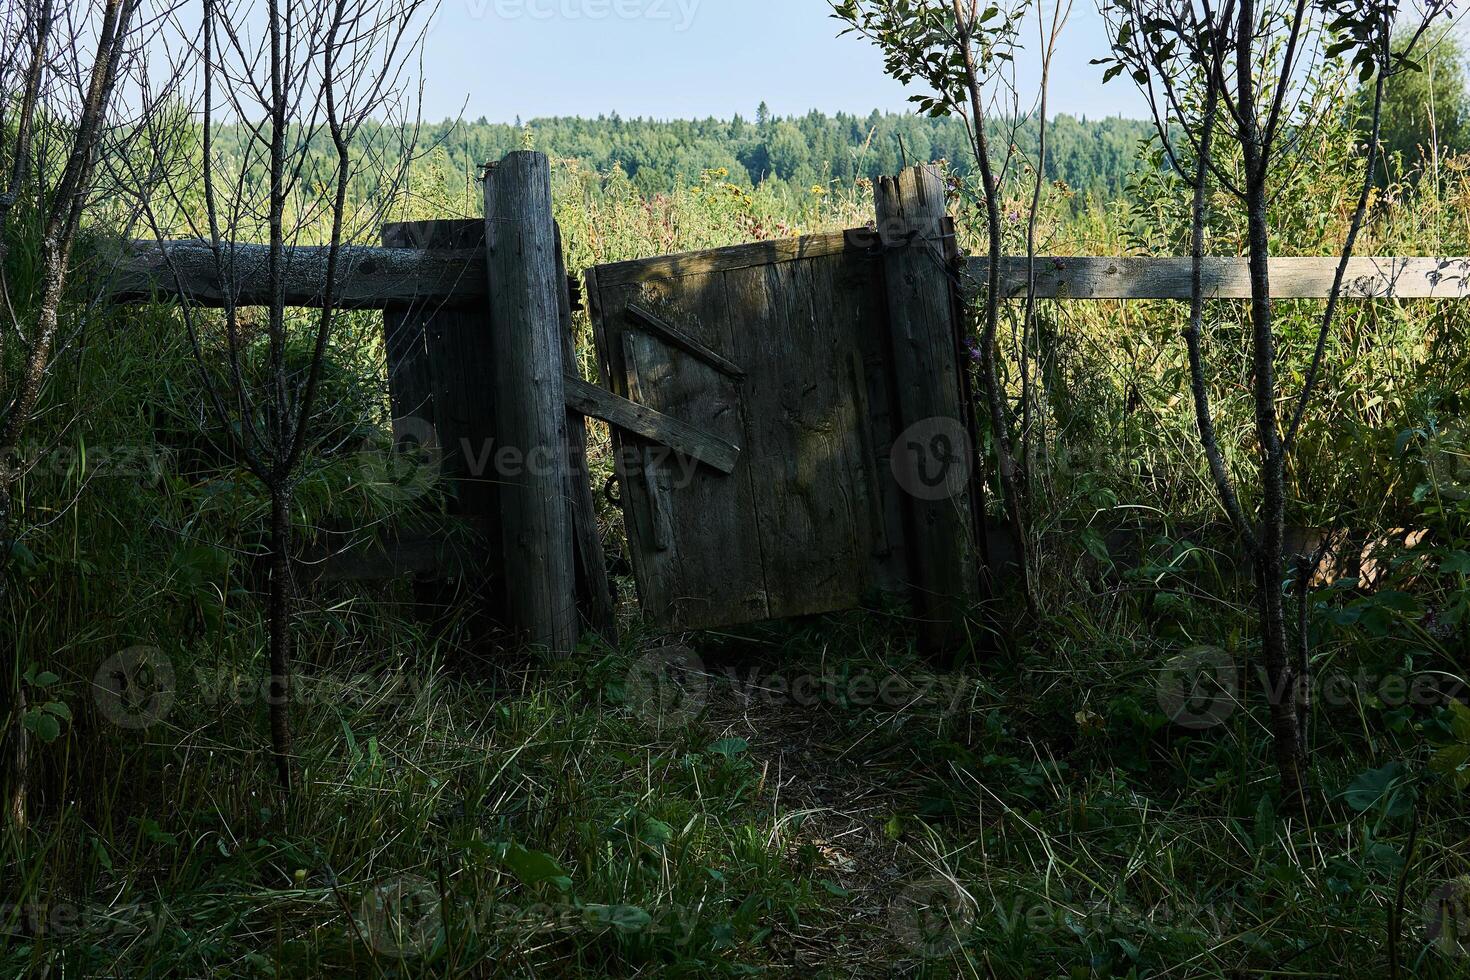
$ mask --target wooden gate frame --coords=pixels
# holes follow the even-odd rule
[[[875,230],[865,229],[609,264],[585,272],[601,371],[607,384],[634,400],[686,401],[699,376],[725,375],[715,406],[735,396],[743,407],[733,428],[761,454],[741,478],[757,480],[749,493],[709,475],[675,496],[641,441],[614,436],[630,543],[644,606],[660,626],[682,628],[736,625],[760,614],[750,604],[825,612],[859,600],[858,590],[908,593],[924,647],[938,651],[970,642],[983,565],[982,482],[975,466],[937,497],[906,493],[892,476],[889,447],[906,434],[930,429],[963,435],[955,451],[972,460],[977,443],[961,326],[960,263],[940,172],[934,167],[914,167],[878,185]],[[816,398],[855,398],[837,438],[856,452],[823,476],[844,499],[869,500],[862,520],[826,527],[821,541],[854,539],[861,547],[842,555],[837,593],[790,603],[789,593],[802,588],[803,563],[778,552],[784,538],[753,554],[765,576],[752,576],[752,555],[729,552],[733,542],[781,526],[784,507],[771,505],[764,492],[791,423],[772,425],[763,413],[776,411],[782,388],[766,385],[761,396],[742,392],[743,369],[647,310],[665,300],[692,304],[687,312],[705,340],[721,337],[731,358],[760,357],[768,350],[755,331],[810,314],[818,335],[838,344],[837,361],[844,363],[851,343],[856,389],[844,397],[829,364],[812,364],[810,376],[782,371],[788,383],[825,392]],[[655,347],[705,364],[703,372],[668,369],[664,387],[637,384],[630,341],[642,342],[647,357]],[[725,554],[701,554],[698,541],[660,542],[671,530],[691,535],[709,506],[717,510],[708,548],[725,548]],[[724,600],[710,593],[724,561],[746,591]],[[729,412],[702,415],[733,439]],[[749,294],[751,274],[773,292]],[[818,313],[834,303],[831,323]],[[749,310],[739,304],[748,295],[756,304]],[[829,287],[843,292],[819,301]],[[853,279],[829,284],[833,274]],[[799,273],[781,270],[804,263]]]

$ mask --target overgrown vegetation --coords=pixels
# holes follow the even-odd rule
[[[688,689],[650,692],[641,663],[671,642],[629,626],[617,649],[592,642],[566,663],[486,655],[465,612],[425,617],[407,580],[371,588],[319,582],[302,569],[291,707],[298,789],[284,801],[267,737],[269,495],[219,433],[177,309],[96,310],[85,340],[61,352],[18,460],[17,527],[0,627],[19,660],[31,757],[29,827],[7,821],[0,849],[0,971],[16,976],[718,976],[797,971],[819,976],[1470,976],[1470,710],[1465,709],[1470,631],[1470,309],[1462,303],[1384,302],[1344,304],[1283,487],[1303,530],[1340,530],[1307,608],[1312,667],[1306,761],[1322,802],[1304,822],[1275,783],[1250,565],[1231,540],[1199,440],[1179,303],[1039,303],[1032,336],[1036,418],[1026,465],[1036,619],[1017,631],[1021,597],[1003,589],[990,611],[998,652],[941,668],[919,657],[902,610],[882,609],[678,641]],[[871,183],[816,164],[824,193],[794,192],[807,177],[754,185],[742,163],[694,140],[685,163],[619,168],[589,152],[557,157],[554,191],[571,267],[866,223],[873,215]],[[315,445],[303,454],[292,506],[298,538],[377,534],[418,501],[384,478],[380,448],[389,426],[379,317],[340,316],[324,349]],[[1166,165],[1158,142],[1140,144],[1126,191],[1096,202],[1047,180],[1034,233],[1041,254],[1188,254],[1192,188]],[[1316,79],[1322,117],[1268,206],[1278,254],[1333,255],[1348,232],[1363,170],[1357,94],[1340,68]],[[1446,146],[1404,158],[1371,197],[1358,254],[1470,254],[1470,158]],[[1255,465],[1255,426],[1243,305],[1211,304],[1205,377],[1224,465],[1237,481]],[[416,163],[395,218],[462,216],[461,166],[434,152]],[[1313,357],[1322,303],[1276,303],[1277,360],[1294,391]],[[997,200],[1005,251],[1024,252],[1033,187],[1022,150]],[[998,375],[1009,405],[1021,404],[1020,304],[1000,308]],[[1248,227],[1224,191],[1215,191],[1204,233],[1213,254],[1244,254]],[[36,242],[13,231],[4,257],[8,297],[33,296],[40,284]],[[246,379],[270,380],[269,323],[240,311]],[[286,318],[284,359],[297,371],[310,361],[315,322]],[[77,253],[89,275],[106,268],[109,234],[95,223]],[[968,172],[954,169],[957,211],[976,199]],[[968,221],[961,234],[972,253],[987,247],[983,224]]]

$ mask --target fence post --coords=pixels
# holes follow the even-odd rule
[[[485,177],[485,216],[491,340],[495,353],[493,379],[498,432],[494,469],[501,491],[501,516],[510,625],[535,645],[560,654],[574,649],[578,631],[571,503],[568,498],[567,423],[559,300],[558,257],[552,207],[549,159],[541,153],[519,151],[490,167]]]
[[[970,610],[977,597],[979,574],[973,415],[965,401],[954,298],[951,237],[942,178],[934,167],[914,167],[880,181],[875,193],[878,230],[884,249],[884,268],[901,434],[891,453],[896,477],[907,493],[907,522],[910,528],[911,582],[924,645],[931,650],[951,649],[966,640]]]

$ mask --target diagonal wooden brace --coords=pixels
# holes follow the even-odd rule
[[[599,419],[626,431],[674,449],[726,475],[733,473],[740,455],[739,448],[694,426],[619,396],[577,377],[569,375],[565,379],[567,407],[584,415]]]

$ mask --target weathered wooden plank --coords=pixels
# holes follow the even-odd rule
[[[513,152],[488,170],[485,181],[485,214],[491,343],[495,351],[494,392],[500,448],[517,452],[518,464],[497,467],[496,477],[500,482],[510,625],[533,643],[560,655],[574,650],[578,637],[572,514],[568,498],[567,419],[559,293],[566,284],[558,269],[549,162],[544,154],[524,151]]]
[[[627,307],[627,316],[637,325],[673,346],[701,359],[725,375],[736,380],[745,379],[745,372],[738,365],[672,326],[654,314],[636,305]]]
[[[228,289],[238,307],[268,305],[265,245],[225,242],[221,264],[206,241],[186,240],[166,243],[136,242],[110,266],[108,288],[115,303],[141,302],[183,294],[201,306],[223,306]],[[417,303],[460,309],[482,307],[487,298],[482,249],[349,247],[342,250],[337,303],[343,309],[381,309]],[[1040,256],[1036,262],[1038,296],[1050,299],[1190,299],[1190,261],[1188,257],[1090,256]],[[611,264],[601,268],[601,281],[609,287],[652,279],[686,276],[871,249],[878,234],[867,228]],[[1345,299],[1470,299],[1470,257],[1362,257],[1351,260],[1343,294]],[[1339,261],[1332,257],[1276,257],[1271,262],[1274,295],[1282,299],[1326,299]],[[287,248],[287,305],[321,307],[327,249],[318,245]],[[1249,280],[1244,258],[1210,257],[1204,267],[1207,296],[1218,299],[1249,299]],[[1026,286],[1026,257],[1010,256],[1003,259],[1002,288],[1008,297],[1022,294]],[[987,258],[970,259],[963,287],[972,293],[982,288]]]
[[[740,448],[699,428],[617,395],[569,374],[566,381],[568,407],[586,416],[596,418],[686,455],[724,474],[733,474],[741,453]]]
[[[657,552],[668,553],[674,545],[672,496],[674,492],[673,482],[667,470],[658,465],[646,448],[639,459],[639,472],[642,478],[642,487],[648,498],[650,515],[651,545]],[[666,352],[655,346],[649,345],[648,349],[640,353],[640,335],[626,331],[621,336],[626,367],[629,394],[634,400],[651,401],[656,397],[646,376],[667,373]],[[649,365],[651,369],[645,372],[643,365]]]
[[[604,265],[599,267],[598,281],[605,288],[655,279],[687,277],[839,253],[852,249],[860,249],[873,238],[868,228],[848,232],[839,232],[752,243],[711,250],[663,256]]]
[[[895,477],[892,461],[894,436],[900,431],[895,381],[892,370],[892,346],[887,308],[885,267],[880,255],[869,258],[850,256],[845,261],[855,272],[856,283],[849,288],[848,301],[857,309],[853,369],[855,384],[860,377],[866,386],[858,388],[860,416],[856,421],[863,435],[871,483],[878,493],[872,556],[876,587],[882,592],[901,593],[908,588],[910,580],[906,522],[907,500]]]
[[[208,242],[194,240],[163,243],[137,242],[109,268],[108,291],[114,303],[143,302],[180,295],[203,307],[223,307],[228,296],[240,307],[270,305],[271,299],[266,272],[269,248],[262,245],[223,242],[219,260]],[[349,246],[341,249],[335,305],[343,309],[380,309],[418,304],[460,308],[484,307],[487,295],[482,248],[465,249]],[[320,308],[323,304],[328,248],[298,245],[285,251],[287,306]]]
[[[1049,299],[1141,299],[1190,300],[1192,260],[1186,257],[1046,257],[1036,259],[1037,296]],[[1470,298],[1470,257],[1361,257],[1350,260],[1342,294],[1345,299],[1425,299],[1453,300]],[[1324,299],[1329,296],[1339,259],[1330,257],[1276,257],[1270,263],[1272,294],[1276,299]],[[1249,299],[1251,294],[1246,258],[1210,257],[1203,262],[1204,295],[1213,299]],[[1005,257],[1002,268],[1002,289],[1006,296],[1025,294],[1028,267],[1024,257]],[[984,287],[988,259],[970,259],[964,286],[972,294]]]
[[[615,428],[632,560],[645,613],[656,626],[695,630],[769,618],[759,536],[754,532],[754,498],[739,385],[704,362],[673,350],[668,344],[630,326],[624,314],[630,303],[657,310],[683,333],[728,356],[736,326],[722,278],[719,274],[606,285],[602,266],[589,278],[599,349],[610,386],[618,393],[743,449],[732,474],[725,475],[682,458],[667,449]]]
[[[616,615],[598,521],[589,468],[585,419],[569,407],[567,422],[568,497],[572,510],[578,591],[588,627],[614,643],[617,638]],[[582,383],[576,356],[573,319],[573,282],[566,274],[563,245],[560,228],[555,226],[556,264],[560,286],[558,294],[564,372],[569,386],[574,381]],[[569,388],[568,399],[573,397]]]
[[[899,463],[906,467],[913,590],[922,641],[933,650],[955,647],[967,638],[967,615],[979,591],[978,531],[974,517],[972,469],[975,450],[970,438],[970,410],[961,397],[957,333],[945,238],[946,206],[943,178],[933,167],[916,167],[880,181],[876,189],[877,227],[882,230],[899,423],[904,429],[894,453],[907,454]],[[917,478],[937,467],[951,468],[960,466],[959,478],[930,484]],[[931,444],[944,439],[944,460],[931,459]]]
[[[483,298],[478,309],[447,307],[433,300],[384,310],[384,330],[390,400],[395,432],[437,449],[437,473],[412,473],[404,485],[384,487],[386,493],[412,496],[419,506],[437,507],[439,486],[430,484],[427,477],[442,476],[447,513],[481,528],[478,560],[469,566],[445,568],[440,581],[422,581],[415,587],[422,605],[446,606],[462,589],[444,582],[466,571],[466,584],[490,622],[504,623],[504,554],[499,525],[500,503],[498,484],[485,471],[497,428],[492,394],[483,380],[493,375],[495,354],[489,340],[489,313]],[[480,219],[399,223],[383,226],[383,244],[394,250],[457,250],[484,256],[484,223]]]
[[[865,379],[854,376],[853,361],[860,329],[862,293],[854,285],[842,254],[725,272],[727,293],[741,327],[733,336],[733,357],[753,368],[742,390],[749,440],[746,450],[755,496],[755,531],[761,542],[770,618],[787,618],[857,607],[877,583],[872,555],[883,531],[873,525],[878,511],[872,467],[864,463]]]

